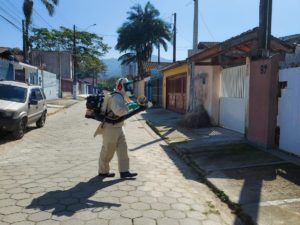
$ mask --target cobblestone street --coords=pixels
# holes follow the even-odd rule
[[[101,144],[101,140],[99,136],[94,139],[93,134],[98,124],[97,121],[84,119],[85,103],[81,102],[67,109],[61,111],[49,117],[44,128],[38,129],[31,127],[22,140],[6,142],[0,145],[0,225],[8,224],[33,225],[54,225],[58,224],[67,225],[75,225],[79,224],[94,225],[192,225],[233,224],[236,218],[230,211],[206,186],[197,180],[197,176],[177,156],[144,122],[132,117],[126,124],[125,128],[129,149],[131,171],[140,173],[135,180],[125,180],[119,179],[116,157],[111,164],[112,171],[116,173],[116,177],[102,180],[97,176],[98,160]]]

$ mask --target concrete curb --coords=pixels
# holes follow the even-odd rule
[[[47,112],[47,116],[51,116],[54,115],[59,112],[63,110],[65,108],[62,108],[57,110],[53,112],[48,113],[50,112]]]
[[[240,204],[234,202],[230,200],[228,196],[220,189],[211,182],[208,179],[204,170],[203,170],[191,160],[190,159],[188,155],[184,154],[180,150],[176,145],[176,144],[171,143],[165,138],[161,135],[159,131],[155,126],[154,124],[147,120],[146,119],[146,124],[159,136],[174,150],[179,157],[199,175],[203,181],[212,191],[222,202],[226,203],[233,213],[237,215],[238,217],[244,224],[249,225],[254,225],[256,224],[249,215],[244,212]]]
[[[75,105],[80,102],[82,101],[77,101],[79,102],[75,102],[71,104],[62,106],[61,107],[52,107],[55,109],[57,109],[55,111],[50,113],[48,112],[47,111],[47,116],[51,116],[54,115],[59,112],[63,110],[71,107]],[[49,108],[53,108],[51,107],[47,107]]]

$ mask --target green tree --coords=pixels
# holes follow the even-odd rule
[[[105,79],[101,80],[99,84],[99,87],[101,90],[106,89],[112,91],[115,89],[117,80],[120,78],[118,77],[112,77],[108,79]]]
[[[78,76],[81,77],[90,77],[97,73],[105,70],[106,68],[104,64],[100,59],[103,55],[107,53],[109,49],[108,45],[103,42],[103,38],[94,33],[86,32],[76,31],[76,53]],[[36,28],[32,30],[33,34],[31,40],[34,49],[46,50],[47,51],[62,50],[73,51],[73,30],[65,27],[60,27],[59,31],[55,29],[50,31],[46,28]]]
[[[148,1],[144,8],[139,4],[134,5],[128,13],[127,21],[118,29],[118,41],[116,47],[117,50],[124,54],[119,58],[122,64],[127,64],[131,62],[137,62],[138,68],[138,73],[142,80],[143,78],[143,73],[144,73],[142,64],[150,59],[153,51],[154,46],[162,45],[165,50],[167,50],[167,42],[171,40],[171,35],[170,26],[171,25],[159,18],[160,14],[158,10]]]
[[[25,18],[25,34],[24,36],[26,45],[25,54],[26,59],[28,59],[28,54],[30,45],[31,45],[30,41],[29,32],[29,27],[32,22],[32,15],[34,3],[34,0],[24,0],[23,5],[23,11]],[[42,3],[46,8],[50,16],[53,16],[55,8],[58,4],[59,0],[41,0]]]

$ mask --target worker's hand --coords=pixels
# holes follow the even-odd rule
[[[128,103],[127,104],[127,108],[128,106],[129,110],[134,110],[140,107],[139,106],[137,103],[136,103],[132,101]]]
[[[87,109],[86,111],[85,118],[94,118],[95,116],[95,114],[93,110]]]
[[[139,96],[137,100],[138,104],[142,106],[146,106],[148,104],[148,100],[146,96]]]

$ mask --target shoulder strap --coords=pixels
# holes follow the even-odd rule
[[[111,94],[112,97],[114,94],[118,94],[118,95],[122,96],[123,100],[124,99],[123,95],[119,92],[115,91],[114,90]]]

